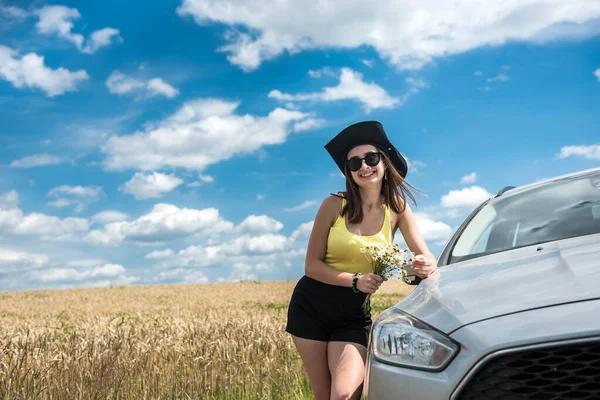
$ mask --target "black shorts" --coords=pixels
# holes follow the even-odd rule
[[[372,322],[370,310],[366,312],[362,308],[366,293],[354,293],[350,287],[331,285],[303,276],[297,284],[293,292],[289,306],[286,332],[301,338],[323,341],[340,341],[357,343],[367,347]]]

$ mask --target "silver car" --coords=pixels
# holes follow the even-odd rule
[[[600,167],[516,188],[508,187],[482,204],[468,216],[445,246],[438,259],[439,271],[422,281],[408,297],[382,313],[372,326],[363,397],[369,400],[402,399],[492,400],[497,399],[600,399]]]

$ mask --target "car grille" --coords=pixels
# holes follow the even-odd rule
[[[459,393],[457,400],[492,400],[496,399],[509,400],[540,399],[548,400],[559,399],[600,399],[600,341],[591,342],[532,349],[502,355],[491,359],[480,368],[467,383],[463,390]]]

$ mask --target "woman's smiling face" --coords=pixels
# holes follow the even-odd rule
[[[369,166],[363,158],[367,156],[370,153],[378,153],[379,149],[372,145],[361,145],[355,147],[350,150],[345,160],[349,160],[353,157],[357,157],[361,159],[361,166],[359,170],[350,172],[355,183],[361,187],[367,187],[378,183],[383,179],[385,171],[383,160],[381,158],[377,165],[373,166]]]

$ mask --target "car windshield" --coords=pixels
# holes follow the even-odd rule
[[[451,254],[450,263],[498,252],[531,245],[580,236],[600,233],[600,171],[575,178],[568,178],[545,184],[513,194],[508,193],[489,202],[472,218],[456,242]]]

